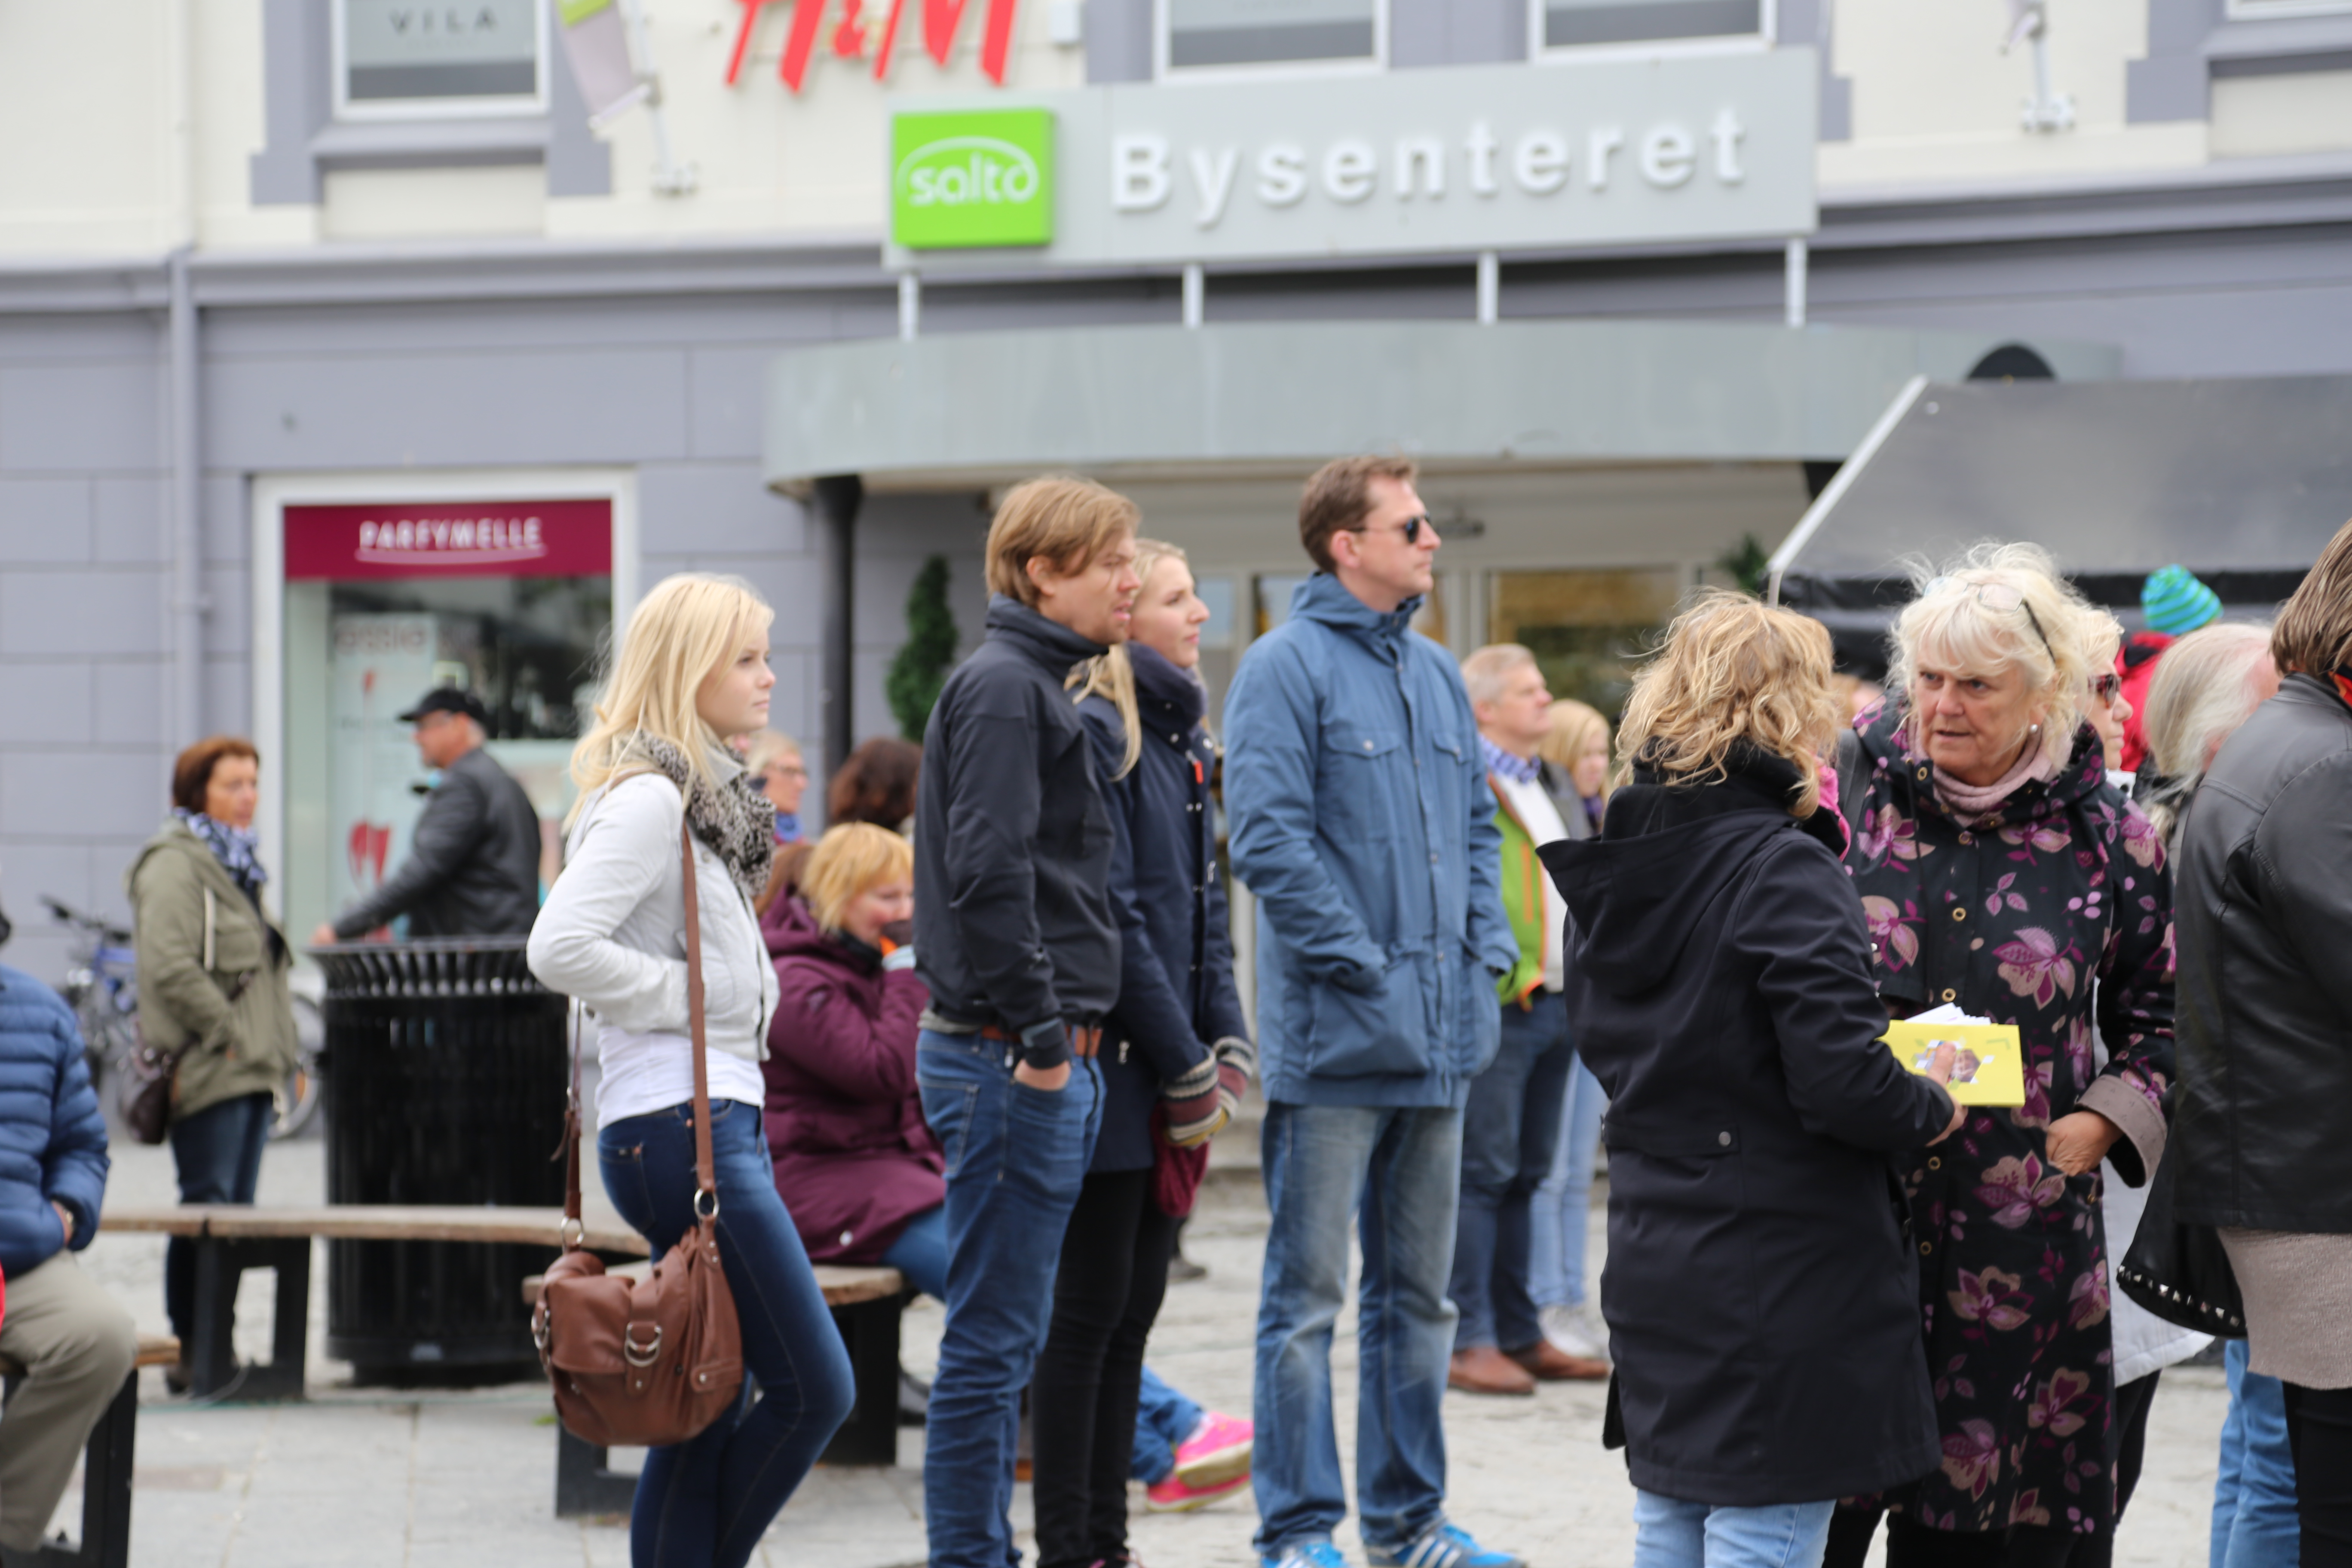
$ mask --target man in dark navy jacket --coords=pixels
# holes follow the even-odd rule
[[[991,601],[985,642],[947,681],[927,727],[917,815],[916,967],[932,999],[919,1038],[919,1075],[926,1116],[947,1153],[948,1314],[926,1425],[925,1502],[931,1568],[1001,1568],[1016,1562],[1009,1519],[1019,1401],[1046,1333],[1062,1239],[1099,1130],[1099,1079],[1091,1058],[1101,1021],[1118,997],[1121,944],[1107,887],[1114,833],[1083,726],[1063,681],[1076,664],[1123,641],[1136,593],[1134,504],[1089,481],[1053,478],[1016,486],[999,507],[986,547]]]
[[[20,971],[0,965],[0,1269],[5,1275],[5,1318],[0,1318],[0,1353],[28,1370],[0,1421],[0,1551],[35,1553],[94,1425],[121,1387],[134,1360],[137,1335],[131,1315],[80,1270],[72,1254],[88,1247],[98,1228],[109,1165],[107,1137],[73,1014],[51,990]]]

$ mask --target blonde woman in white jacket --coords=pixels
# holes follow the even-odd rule
[[[736,1408],[690,1442],[648,1453],[632,1508],[634,1568],[732,1568],[749,1562],[767,1527],[852,1408],[852,1371],[800,1239],[775,1187],[761,1124],[761,1060],[778,988],[751,907],[773,857],[772,806],[755,791],[725,742],[765,726],[770,705],[769,607],[740,579],[684,574],[664,580],[637,607],[571,768],[582,793],[568,829],[566,864],[531,931],[528,961],[543,984],[581,1000],[594,1015],[603,1073],[595,1108],[601,1174],[614,1206],[662,1257],[692,1223],[696,1184],[680,820],[692,826],[702,947],[707,1068],[723,1267],[737,1309],[749,1381]]]

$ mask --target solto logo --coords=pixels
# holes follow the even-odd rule
[[[1013,110],[973,112],[900,114],[893,118],[892,181],[893,241],[911,250],[1043,245],[1051,242],[1053,227],[1052,154],[1053,116],[1047,110]]]

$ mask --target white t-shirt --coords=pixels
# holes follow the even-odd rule
[[[1496,773],[1491,775],[1511,811],[1538,847],[1570,837],[1555,804],[1538,782],[1522,784]],[[1566,915],[1565,901],[1548,872],[1539,866],[1537,872],[1543,889],[1545,910],[1544,989],[1554,994],[1564,990],[1564,937]]]
[[[598,1126],[679,1105],[693,1099],[691,1038],[678,1034],[633,1032],[613,1025],[599,1023],[597,1043],[601,1074],[596,1094],[595,1116]],[[759,1064],[719,1050],[705,1050],[709,1099],[738,1100],[757,1108],[764,1104],[765,1084]]]

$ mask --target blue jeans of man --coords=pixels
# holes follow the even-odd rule
[[[1255,1350],[1254,1485],[1262,1521],[1255,1543],[1263,1555],[1329,1536],[1347,1510],[1333,1415],[1330,1347],[1348,1284],[1349,1221],[1357,1221],[1363,1262],[1360,1296],[1357,1485],[1360,1533],[1370,1547],[1408,1544],[1443,1514],[1446,1461],[1441,1411],[1456,1318],[1446,1291],[1453,1258],[1461,1165],[1463,1116],[1457,1109],[1320,1106],[1276,1103],[1268,1107],[1262,1134],[1264,1180],[1271,1214]]]
[[[881,1266],[899,1269],[908,1286],[943,1303],[947,1298],[948,1254],[945,1204],[918,1214],[880,1258]]]
[[[2296,1495],[2296,1479],[2280,1380],[2250,1372],[2248,1342],[2226,1341],[2224,1360],[2231,1401],[2220,1440],[2219,1466],[2211,1521],[2210,1568],[2294,1568],[2300,1558],[2300,1528]]]
[[[1020,1562],[1009,1519],[1017,1443],[1019,1402],[1048,1331],[1063,1235],[1090,1161],[1100,1118],[1099,1075],[1091,1060],[1076,1060],[1065,1087],[1048,1092],[1015,1081],[1003,1042],[926,1030],[918,1037],[918,1077],[925,1115],[946,1156],[947,1317],[927,1418],[924,1487],[930,1568],[1012,1568]]]
[[[1194,1433],[1203,1416],[1202,1408],[1170,1385],[1146,1366],[1141,1373],[1137,1424],[1130,1473],[1132,1479],[1151,1486],[1166,1479],[1175,1471],[1176,1449]]]
[[[275,1114],[272,1095],[260,1091],[221,1101],[172,1124],[169,1132],[182,1204],[250,1204],[255,1200],[259,1165]],[[194,1344],[196,1247],[192,1237],[173,1237],[166,1246],[165,1283],[167,1314],[173,1332],[185,1347]]]
[[[1637,1490],[1634,1515],[1637,1531],[1633,1568],[1818,1568],[1823,1559],[1834,1500],[1754,1507],[1713,1507]]]
[[[791,1216],[776,1191],[759,1107],[720,1099],[711,1105],[711,1130],[719,1205],[717,1231],[723,1268],[738,1315],[747,1376],[742,1395],[731,1412],[687,1443],[648,1450],[636,1489],[630,1525],[634,1568],[737,1568],[751,1560],[763,1533],[852,1409],[855,1389],[848,1357]],[[597,1152],[605,1189],[618,1213],[662,1258],[692,1224],[697,1177],[692,1102],[614,1121],[599,1130]]]
[[[1538,1188],[1530,1205],[1530,1268],[1533,1295],[1540,1306],[1580,1306],[1589,1299],[1585,1268],[1591,1212],[1591,1192],[1607,1095],[1580,1054],[1570,1074],[1559,1131],[1558,1161]]]
[[[1494,1061],[1472,1081],[1463,1120],[1459,1215],[1450,1292],[1459,1316],[1454,1348],[1495,1347],[1518,1352],[1542,1338],[1530,1273],[1530,1202],[1537,1188],[1558,1163],[1560,1123],[1570,1070],[1576,1065],[1563,995],[1538,990],[1523,1005],[1502,1006],[1499,1048]]]

